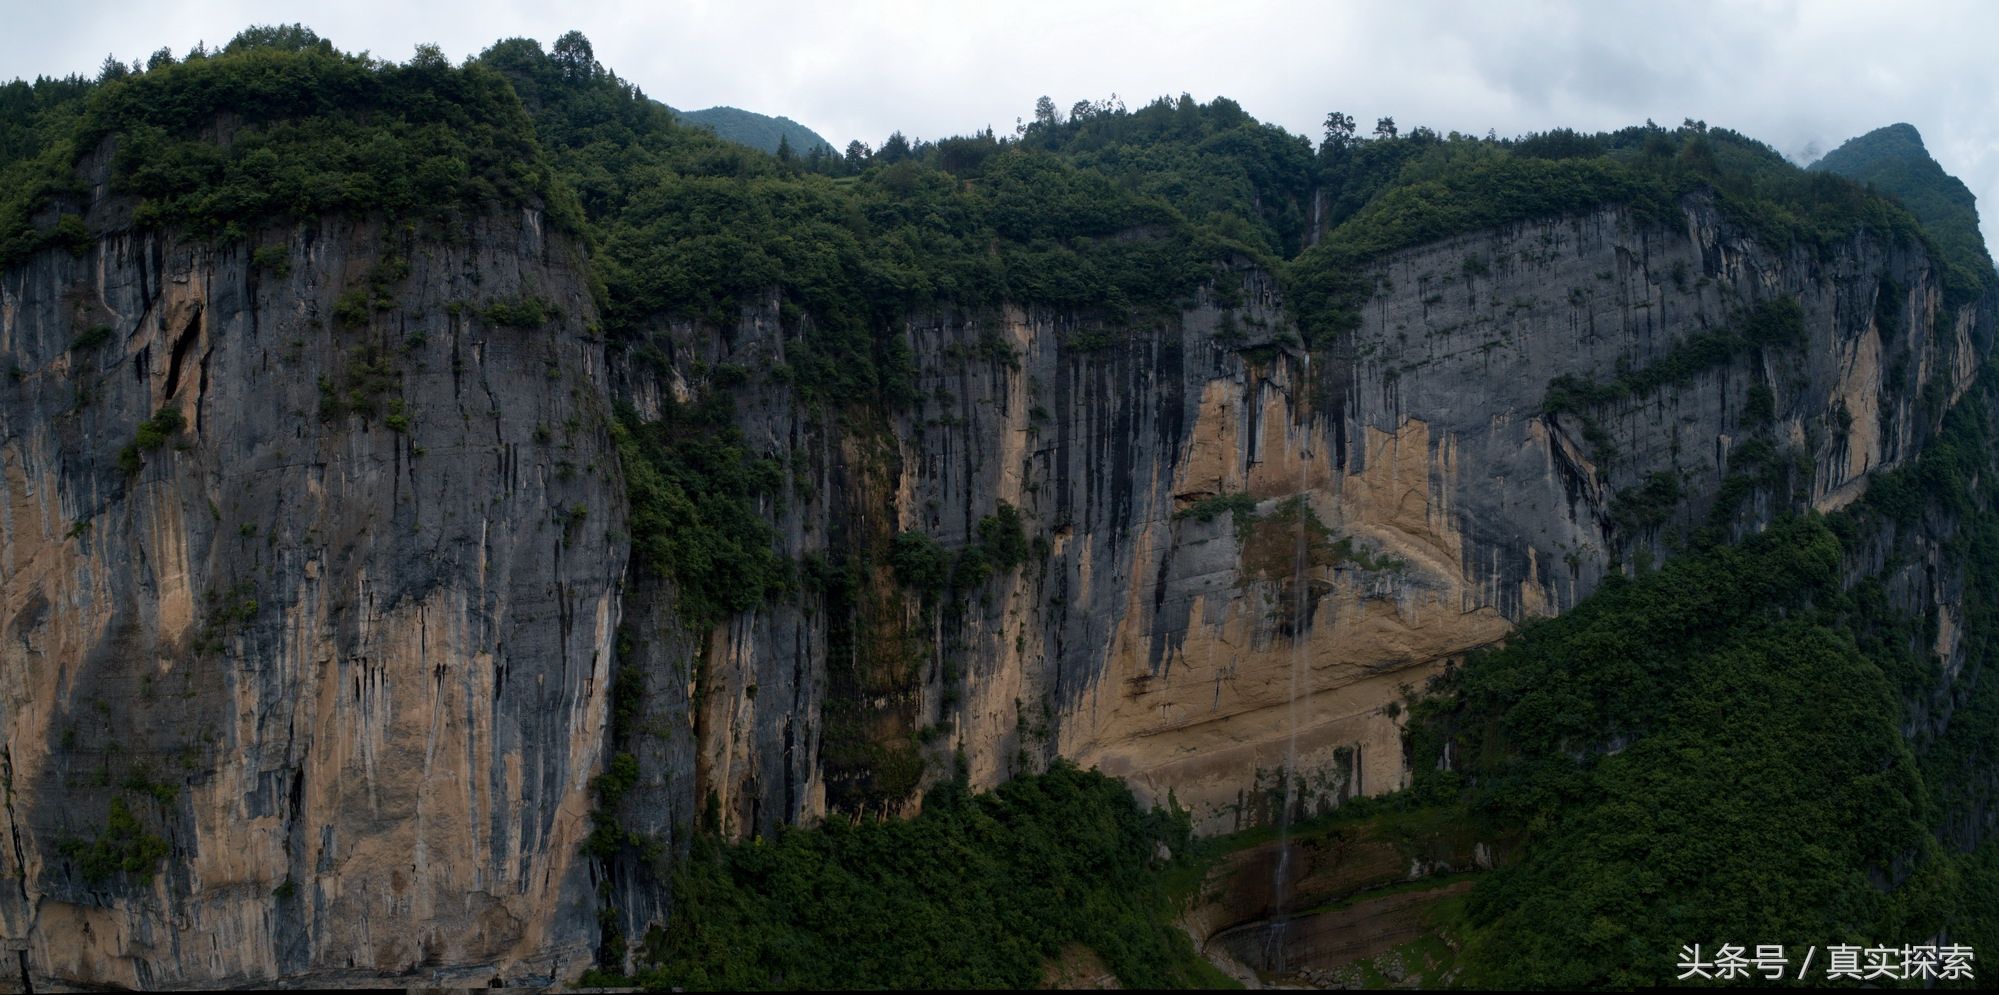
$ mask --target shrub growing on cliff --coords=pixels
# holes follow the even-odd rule
[[[755,458],[743,448],[740,432],[731,425],[728,399],[714,394],[693,405],[666,402],[660,420],[648,422],[626,409],[611,426],[627,482],[633,555],[640,567],[674,579],[680,594],[679,616],[692,628],[714,625],[729,613],[750,609],[767,597],[790,589],[797,582],[789,563],[776,553],[776,533],[757,511],[756,500],[778,492],[783,478],[772,461]]]
[[[891,554],[891,563],[899,582],[915,590],[932,596],[943,589],[948,575],[948,557],[935,539],[922,532],[909,531],[897,534]]]
[[[120,469],[128,475],[135,474],[144,466],[144,453],[160,448],[167,440],[180,431],[184,424],[184,417],[178,409],[162,409],[140,424],[136,431],[134,441],[121,449],[117,458]]]
[[[1237,491],[1211,495],[1175,512],[1174,519],[1190,518],[1207,523],[1223,513],[1230,514],[1237,536],[1245,535],[1254,519],[1257,501],[1246,492]]]
[[[87,883],[100,884],[120,875],[151,875],[170,849],[165,839],[146,830],[121,797],[111,799],[106,824],[93,840],[65,839],[58,844],[58,852],[65,858],[74,862],[80,875]]]
[[[1613,498],[1610,517],[1613,527],[1621,531],[1634,533],[1658,527],[1666,522],[1684,497],[1680,477],[1672,471],[1654,471],[1639,485],[1622,490]]]
[[[604,859],[614,855],[621,846],[637,840],[618,823],[617,811],[625,796],[637,785],[640,774],[639,762],[632,753],[622,751],[613,755],[606,770],[592,781],[595,804],[591,814],[593,828],[583,844],[583,852],[589,856]]]
[[[520,329],[536,329],[559,317],[559,312],[554,305],[535,295],[524,294],[513,297],[494,300],[479,310],[480,316],[488,322],[497,326]]]
[[[1008,502],[1003,500],[998,502],[996,510],[993,514],[982,517],[978,525],[978,539],[987,561],[997,572],[1009,572],[1028,562],[1031,550],[1025,534],[1022,517],[1017,509]]]
[[[184,417],[178,409],[166,408],[158,411],[150,418],[140,424],[135,437],[135,445],[144,450],[158,449],[169,438],[180,430],[184,424]]]
[[[282,244],[258,246],[252,253],[252,264],[255,269],[269,274],[280,279],[289,276],[292,266],[292,254],[288,245]]]
[[[999,501],[995,513],[981,517],[975,529],[975,534],[957,554],[951,566],[950,577],[952,587],[962,592],[970,592],[996,573],[1007,574],[1030,561],[1034,550],[1025,533],[1024,522],[1018,510],[1006,501]]]
[[[115,331],[110,325],[98,324],[77,335],[71,342],[69,348],[73,352],[87,352],[98,348],[108,342],[114,337]]]

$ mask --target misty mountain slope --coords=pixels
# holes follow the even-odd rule
[[[1893,124],[1850,140],[1812,164],[1809,169],[1842,175],[1892,195],[1908,208],[1966,272],[1953,274],[1959,282],[1990,282],[1993,266],[1978,225],[1975,197],[1960,180],[1947,174],[1928,154],[1916,129],[1906,124]]]
[[[726,106],[719,106],[693,111],[673,111],[681,120],[714,131],[718,137],[750,146],[772,154],[778,153],[781,143],[787,143],[794,154],[804,156],[817,149],[829,154],[834,152],[832,145],[813,130],[787,117],[770,116]]]

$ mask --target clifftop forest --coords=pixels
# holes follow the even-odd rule
[[[587,38],[505,39],[456,66],[430,45],[402,63],[343,52],[305,27],[254,27],[220,48],[0,87],[0,272],[126,232],[162,232],[220,247],[332,215],[364,218],[444,244],[466,243],[482,218],[530,212],[575,244],[602,348],[644,367],[669,366],[646,330],[675,321],[722,329],[768,301],[792,337],[776,382],[827,423],[875,426],[924,402],[909,315],[1010,305],[1065,315],[1063,348],[1087,357],[1147,337],[1196,304],[1241,305],[1244,272],[1270,273],[1290,321],[1245,350],[1267,380],[1290,357],[1350,361],[1385,258],[1466,234],[1615,207],[1660,230],[1686,229],[1690,204],[1711,205],[1733,237],[1808,268],[1861,244],[1888,246],[1934,268],[1935,313],[1988,328],[1998,281],[1969,191],[1928,157],[1913,127],[1884,127],[1801,169],[1758,140],[1701,122],[1482,138],[1329,113],[1322,136],[1291,135],[1225,98],[1042,102],[1017,131],[761,152],[689,123],[596,60]],[[1929,390],[1914,452],[1845,505],[1814,511],[1774,430],[1733,452],[1713,512],[1682,522],[1683,479],[1661,472],[1603,499],[1623,547],[1594,594],[1463,656],[1397,706],[1409,782],[1285,824],[1286,839],[1332,852],[1382,841],[1442,854],[1476,837],[1483,864],[1438,857],[1444,885],[1396,956],[1426,984],[1513,987],[1654,986],[1683,944],[1964,942],[1999,956],[1999,514],[1999,374],[1987,353],[1972,379]],[[1057,760],[984,793],[937,769],[829,718],[823,756],[868,772],[830,789],[826,822],[730,840],[711,804],[669,845],[630,828],[647,677],[613,667],[605,765],[589,781],[598,983],[697,988],[1034,986],[1079,956],[1127,985],[1232,985],[1177,925],[1272,829],[1196,839],[1177,800],[1147,807],[1118,779]],[[912,528],[847,561],[788,555],[773,508],[802,493],[782,461],[748,444],[729,388],[750,372],[714,367],[714,388],[661,392],[649,417],[624,404],[605,421],[629,518],[630,583],[671,584],[676,630],[704,634],[788,596],[823,591],[828,613],[864,616],[878,588],[938,633],[988,581],[1047,558],[1055,529],[1002,500],[954,547]],[[1778,296],[1688,336],[1667,363],[1551,382],[1538,419],[1583,424],[1607,478],[1612,452],[1589,414],[1737,359],[1816,343],[1795,299]],[[140,790],[92,837],[68,838],[55,862],[78,881],[138,888],[176,859]],[[1960,667],[1937,662],[1939,619],[1890,596],[1892,572],[1931,554],[1934,574],[1961,578]],[[1246,492],[1205,494],[1174,517],[1250,532],[1257,521],[1333,535],[1303,503],[1262,512]],[[658,877],[672,911],[643,935],[624,936],[612,898],[635,866]],[[339,318],[359,325],[396,306],[394,266],[383,265],[341,298]],[[561,313],[527,291],[477,311],[482,321],[531,337]],[[130,473],[185,429],[176,411],[136,430]],[[1417,886],[1392,880],[1322,897],[1315,915]],[[1388,573],[1397,562],[1348,543],[1319,562]],[[834,696],[875,697],[867,682],[826,661]],[[376,402],[342,380],[322,420]],[[1875,306],[1884,330],[1915,321],[1891,302]],[[920,814],[879,819],[922,784]],[[577,505],[563,528],[594,527],[605,512]]]
[[[1309,340],[1337,334],[1350,291],[1335,273],[1398,249],[1508,222],[1624,202],[1665,217],[1683,195],[1704,190],[1761,242],[1826,247],[1865,229],[1934,247],[1949,263],[1951,292],[1973,298],[1994,279],[1967,191],[1933,166],[1891,174],[1862,156],[1860,140],[1804,171],[1756,140],[1696,122],[1591,135],[1558,131],[1505,140],[1398,127],[1385,117],[1368,136],[1348,114],[1332,113],[1320,144],[1257,121],[1232,101],[1159,98],[1133,111],[1117,101],[1078,101],[1065,116],[1046,97],[1019,135],[978,134],[922,142],[894,133],[875,151],[856,141],[842,155],[768,156],[675,122],[671,112],[594,60],[588,41],[573,32],[547,51],[530,39],[503,40],[457,68],[431,48],[400,64],[344,53],[297,25],[247,31],[217,53],[154,54],[142,72],[111,62],[97,77],[14,81],[0,91],[0,159],[9,192],[0,209],[0,262],[87,235],[79,167],[108,152],[114,188],[136,198],[131,224],[180,227],[222,238],[336,211],[375,211],[397,220],[445,224],[487,207],[534,205],[591,242],[611,332],[653,313],[716,314],[773,286],[859,356],[874,351],[864,330],[843,327],[926,304],[1006,301],[1088,309],[1125,323],[1186,300],[1223,260],[1244,259],[1289,274]],[[1327,190],[1322,239],[1310,245],[1314,190]],[[1883,130],[1909,142],[1913,128]]]

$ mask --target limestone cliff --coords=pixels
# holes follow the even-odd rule
[[[45,252],[0,278],[0,463],[0,726],[7,794],[0,812],[0,931],[20,957],[20,982],[151,987],[360,982],[383,977],[526,982],[577,973],[593,951],[593,897],[577,844],[588,828],[588,782],[600,763],[623,559],[623,486],[605,429],[603,348],[585,333],[593,311],[573,249],[532,212],[482,218],[448,234],[336,219],[222,246],[153,235],[111,235],[79,255]]]
[[[671,915],[667,862],[704,820],[738,836],[827,817],[910,810],[959,757],[979,787],[1064,756],[1124,777],[1148,799],[1189,807],[1201,832],[1226,831],[1405,784],[1401,702],[1447,662],[1533,615],[1565,611],[1616,570],[1640,569],[1699,527],[1739,533],[1790,509],[1839,506],[1867,474],[1910,458],[1992,341],[1990,309],[1945,303],[1936,265],[1920,248],[1862,234],[1826,253],[1759,244],[1698,196],[1667,226],[1615,207],[1479,231],[1378,259],[1359,325],[1308,357],[1275,279],[1247,263],[1220,270],[1192,307],[1129,328],[1043,307],[935,308],[903,317],[919,402],[899,409],[791,389],[791,354],[815,328],[772,296],[727,325],[663,319],[613,349],[596,339],[585,262],[531,210],[447,233],[333,219],[231,245],[114,234],[81,255],[44,251],[0,280],[0,457],[0,679],[7,787],[0,924],[34,980],[156,986],[419,977],[484,983],[573,977],[593,954],[602,920],[630,939]],[[628,568],[627,497],[609,420],[720,392],[733,404],[733,426],[779,482],[755,504],[798,582],[712,628],[687,626],[672,579]],[[951,552],[981,543],[1014,509],[1028,553],[978,584],[919,592],[893,568],[895,537],[920,531]],[[633,755],[635,782],[604,815],[631,844],[603,862],[582,856],[606,747]]]
[[[1451,659],[1589,595],[1608,572],[1641,569],[1701,527],[1737,535],[1790,510],[1836,507],[1854,498],[1866,475],[1909,459],[1971,375],[1993,332],[1989,307],[1945,304],[1936,264],[1918,247],[1861,235],[1826,253],[1758,244],[1703,197],[1687,198],[1677,223],[1661,227],[1616,207],[1477,232],[1388,256],[1367,270],[1374,289],[1357,328],[1307,359],[1273,280],[1251,266],[1221,274],[1196,307],[1139,329],[1110,331],[1079,315],[1020,308],[912,314],[903,329],[920,373],[916,408],[876,422],[800,403],[777,376],[729,386],[713,370],[782,371],[801,327],[768,301],[725,329],[675,322],[650,333],[658,364],[613,354],[615,389],[643,411],[669,393],[730,392],[749,446],[787,464],[786,498],[773,513],[787,555],[855,566],[858,584],[835,597],[809,589],[678,647],[698,664],[646,657],[662,725],[639,737],[647,787],[627,823],[668,840],[708,812],[732,835],[842,812],[907,808],[920,794],[869,776],[906,751],[925,757],[930,778],[950,772],[956,754],[981,787],[1062,755],[1122,776],[1146,797],[1188,807],[1203,833],[1273,821],[1293,763],[1295,809],[1307,813],[1406,784],[1402,702]],[[962,550],[1003,505],[1018,508],[1038,545],[1029,562],[941,605],[898,584],[887,564],[892,533],[919,531]],[[614,902],[629,937],[658,921],[664,893],[629,880]],[[627,614],[658,617],[669,591]]]

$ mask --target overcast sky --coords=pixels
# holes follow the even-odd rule
[[[1160,95],[1231,96],[1255,117],[1316,138],[1326,111],[1343,110],[1364,123],[1391,114],[1401,126],[1508,135],[1566,125],[1588,131],[1693,117],[1759,138],[1796,157],[1899,120],[1917,125],[1933,155],[1978,194],[1989,242],[1999,215],[1999,4],[1945,0],[1921,3],[1803,2],[1386,2],[1002,0],[988,3],[701,0],[590,3],[343,0],[339,3],[209,0],[127,3],[0,0],[0,78],[95,71],[108,53],[129,61],[165,46],[181,54],[199,40],[216,47],[247,24],[302,21],[340,47],[400,60],[427,41],[459,60],[506,36],[552,40],[573,27],[590,37],[599,60],[656,98],[686,110],[722,104],[795,118],[841,146],[854,137],[877,146],[893,129],[928,139],[992,126],[1004,133],[1046,93],[1061,107],[1116,94],[1132,107]]]

